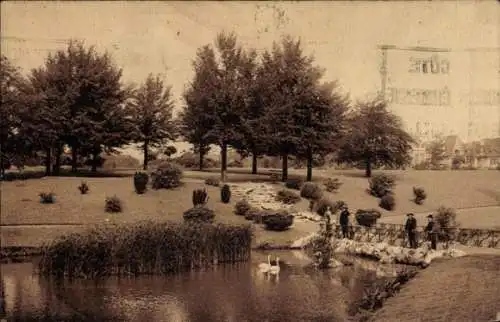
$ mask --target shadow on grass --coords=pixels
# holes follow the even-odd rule
[[[85,169],[81,169],[76,172],[71,172],[70,170],[62,169],[61,170],[58,175],[51,175],[51,177],[72,177],[95,178],[112,178],[129,177],[133,176],[135,172],[132,170],[116,170],[112,171],[102,170],[98,170],[97,172],[93,172]],[[0,181],[15,181],[33,179],[39,179],[47,176],[43,170],[38,171],[34,171],[28,170],[29,171],[15,172],[10,172],[6,173]]]

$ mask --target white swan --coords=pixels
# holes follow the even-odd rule
[[[271,265],[270,261],[271,255],[268,255],[268,263],[260,263],[258,267],[259,267],[259,271],[262,273],[268,273],[272,266]]]
[[[278,275],[280,271],[279,261],[279,257],[277,257],[276,260],[276,265],[271,265],[268,272],[273,275]]]

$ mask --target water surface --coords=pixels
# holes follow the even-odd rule
[[[191,321],[260,321],[345,321],[348,303],[362,292],[360,276],[365,273],[366,265],[356,265],[322,272],[308,267],[309,261],[301,252],[272,252],[284,260],[279,277],[267,277],[258,271],[258,264],[267,260],[267,254],[254,252],[251,261],[234,265],[222,265],[206,271],[191,272],[169,276],[144,276],[136,278],[120,278],[114,277],[99,281],[80,280],[58,283],[39,277],[33,273],[33,263],[5,264],[0,266],[4,304],[0,309],[0,317],[12,321],[170,321],[174,322]]]

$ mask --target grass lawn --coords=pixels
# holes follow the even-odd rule
[[[2,182],[1,225],[38,224],[95,224],[107,222],[132,222],[142,220],[152,220],[159,221],[170,220],[177,221],[182,220],[182,213],[192,206],[192,189],[206,187],[210,198],[208,204],[217,214],[216,220],[223,223],[238,224],[248,223],[244,219],[233,214],[234,198],[229,205],[221,203],[218,188],[203,185],[202,179],[212,176],[218,176],[217,169],[206,171],[185,171],[185,185],[175,190],[149,190],[145,195],[137,195],[134,191],[132,177],[97,178],[53,177],[22,181]],[[381,210],[378,206],[378,200],[365,192],[369,184],[361,171],[314,170],[316,180],[321,181],[323,177],[338,177],[343,183],[338,193],[329,195],[333,200],[345,200],[353,212],[359,208],[378,208],[383,214],[382,221],[400,223],[404,222],[404,213],[411,212],[427,214],[442,205],[455,208],[489,207],[500,205],[500,171],[384,171],[395,176],[397,181],[395,192],[397,205],[395,210],[391,212]],[[61,233],[82,228],[66,226],[11,227],[3,226],[1,229],[2,245],[37,245],[43,240],[52,238]],[[500,227],[500,208],[480,208],[476,209],[459,210],[458,220],[463,227],[486,228]],[[256,242],[261,243],[267,241],[277,243],[290,242],[318,228],[316,223],[297,223],[287,232],[268,232],[256,225]],[[255,176],[248,174],[250,169],[230,169],[229,180],[233,182],[256,181],[266,181],[268,170],[259,171],[264,174]],[[106,197],[116,195],[124,201],[124,212],[117,214],[108,214],[104,212],[104,201]],[[423,186],[427,192],[428,198],[423,205],[417,206],[412,201],[412,186]],[[38,192],[55,192],[57,200],[55,204],[39,204]],[[90,185],[90,193],[82,196],[77,188],[83,178]],[[290,170],[290,176],[305,176],[305,170]],[[308,202],[304,200],[299,207],[305,209]],[[120,172],[124,175],[133,174],[133,170]]]

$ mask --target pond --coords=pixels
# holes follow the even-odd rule
[[[267,277],[258,270],[258,264],[267,261],[267,252],[253,252],[251,261],[234,265],[221,265],[209,270],[166,276],[146,276],[135,278],[110,278],[100,281],[80,280],[58,283],[40,277],[33,273],[33,263],[4,264],[0,266],[3,303],[0,307],[0,318],[5,318],[9,321],[37,321],[41,320],[62,321],[204,321],[345,321],[347,308],[350,302],[361,294],[363,286],[361,276],[366,276],[367,267],[383,267],[356,259],[353,265],[321,272],[308,266],[310,260],[301,252],[272,251],[272,256],[280,256],[281,270],[278,277],[272,276]],[[385,266],[384,271],[395,272],[395,266]]]

